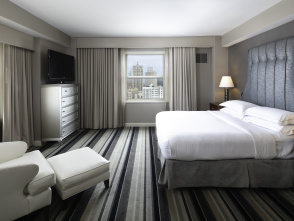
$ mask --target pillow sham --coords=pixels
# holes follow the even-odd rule
[[[247,109],[251,107],[257,107],[259,106],[252,103],[244,101],[238,100],[230,100],[225,102],[224,102],[220,104],[222,106],[231,108],[241,112],[243,112]]]
[[[281,133],[279,134],[289,135],[293,135],[294,133],[294,125],[291,125],[281,126],[277,124],[270,121],[264,120],[260,118],[257,118],[249,116],[245,116],[242,120],[242,121],[254,124],[271,130],[277,132]]]
[[[245,111],[245,115],[263,119],[277,124],[281,126],[285,125],[294,124],[294,113],[289,111],[284,110],[275,108],[266,107],[256,106],[258,107],[253,107],[249,108]]]
[[[237,110],[232,108],[226,107],[219,110],[221,111],[228,114],[233,116],[234,117],[241,119],[245,116],[244,115],[243,112]]]

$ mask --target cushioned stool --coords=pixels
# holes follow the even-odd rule
[[[99,183],[103,181],[107,189],[109,186],[109,179],[110,175],[109,166],[109,161],[105,159],[93,150],[87,147],[75,150],[49,158],[48,161],[55,172],[56,176],[56,186],[55,186],[61,197],[64,200]]]

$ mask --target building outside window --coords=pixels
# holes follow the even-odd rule
[[[164,52],[153,52],[151,51],[145,52],[137,52],[127,53],[126,57],[127,65],[127,99],[144,99],[163,100],[164,98]]]

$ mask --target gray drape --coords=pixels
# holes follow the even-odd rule
[[[196,52],[195,48],[170,48],[166,50],[166,54],[168,58],[168,71],[169,76],[168,85],[168,106],[169,110],[174,111],[197,111],[197,104],[196,81]]]
[[[3,107],[3,141],[11,141],[22,140],[26,142],[29,146],[34,144],[33,119],[32,96],[32,53],[31,51],[8,45],[4,45],[4,64]]]
[[[77,67],[78,83],[80,84],[81,104],[81,127],[84,128],[98,129],[105,128],[114,128],[123,126],[124,120],[123,106],[121,88],[122,79],[121,75],[119,49],[112,48],[114,49],[77,49]]]

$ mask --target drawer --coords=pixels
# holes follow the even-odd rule
[[[78,87],[62,87],[62,96],[67,96],[72,95],[78,93]]]
[[[62,136],[64,136],[72,132],[73,131],[75,131],[78,127],[79,129],[79,123],[78,121],[74,121],[74,122],[62,128]]]
[[[72,114],[63,118],[62,119],[62,126],[64,126],[69,123],[77,119],[79,115],[79,114],[80,113],[76,112]]]
[[[75,96],[66,97],[62,98],[62,107],[75,103],[78,101],[78,96],[77,95]]]
[[[62,108],[62,116],[65,116],[78,110],[79,108],[79,106],[76,102],[76,104]]]

